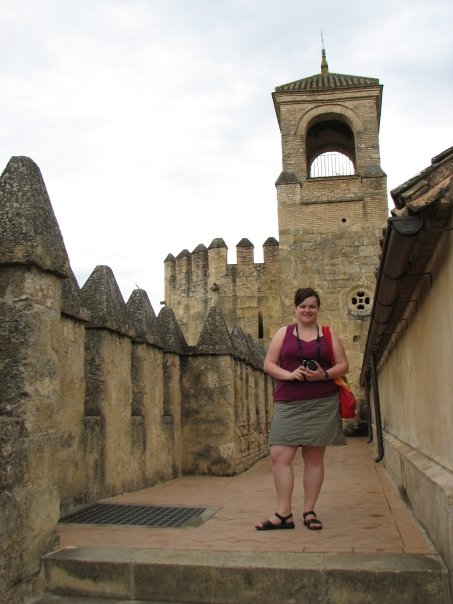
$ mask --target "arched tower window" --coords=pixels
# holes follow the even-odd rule
[[[314,159],[310,167],[309,177],[312,178],[327,177],[351,175],[355,175],[354,165],[350,159],[345,154],[337,152],[327,152],[319,155]]]
[[[355,136],[349,125],[337,117],[322,115],[309,127],[306,137],[306,153],[308,174],[310,178],[354,175],[356,162],[355,149]]]

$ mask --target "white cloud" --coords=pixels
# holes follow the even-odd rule
[[[387,0],[377,3],[288,0],[232,0],[168,0],[164,3],[147,0],[43,0],[37,4],[26,0],[3,0],[0,16],[0,76],[3,90],[0,99],[0,160],[4,166],[12,155],[29,155],[41,168],[76,275],[82,284],[96,264],[110,265],[127,300],[136,283],[147,290],[156,311],[163,296],[163,260],[168,254],[210,243],[214,237],[223,237],[235,262],[235,246],[243,236],[254,242],[256,260],[261,260],[261,244],[270,236],[278,237],[275,181],[281,169],[280,136],[271,97],[274,86],[319,72],[322,27],[331,71],[378,77],[384,85],[381,131],[381,161],[392,189],[428,165],[431,157],[452,144],[452,43],[449,30],[453,11],[450,0],[435,0],[428,5],[419,1]]]

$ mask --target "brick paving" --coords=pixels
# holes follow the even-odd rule
[[[303,524],[302,460],[300,453],[295,460],[295,488],[293,502],[293,513],[296,525],[295,530],[256,531],[254,527],[256,523],[272,515],[275,510],[275,496],[269,457],[265,458],[246,471],[234,477],[186,476],[138,491],[102,500],[106,502],[157,505],[217,507],[218,511],[198,528],[149,528],[104,526],[58,525],[61,548],[73,547],[136,548],[241,552],[316,552],[437,554],[436,550],[412,516],[382,464],[373,462],[374,448],[367,443],[367,438],[349,438],[347,446],[327,448],[325,481],[315,510],[325,526],[322,531],[309,531]]]

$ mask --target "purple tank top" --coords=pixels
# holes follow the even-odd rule
[[[338,388],[332,380],[318,381],[282,381],[276,380],[276,384],[274,394],[274,402],[287,402],[323,398],[331,396],[338,392]],[[288,371],[292,371],[301,365],[301,358],[300,351],[296,335],[294,335],[295,324],[290,324],[287,327],[285,336],[280,353],[280,366]],[[301,341],[304,358],[317,360],[323,369],[328,370],[331,366],[329,345],[321,334],[320,341],[319,359],[317,352],[317,343],[316,339],[309,342]]]

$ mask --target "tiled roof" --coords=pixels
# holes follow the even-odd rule
[[[312,90],[321,90],[370,86],[375,86],[379,85],[379,78],[364,77],[344,74],[327,73],[325,74],[318,74],[279,86],[275,88],[275,92],[286,92]]]
[[[419,301],[423,293],[423,277],[431,276],[430,267],[434,266],[436,257],[441,258],[447,248],[439,244],[439,238],[449,232],[449,226],[453,209],[453,146],[433,158],[431,165],[406,182],[390,192],[396,206],[391,211],[392,216],[388,219],[381,246],[380,263],[376,273],[377,280],[374,295],[374,300],[361,374],[362,384],[371,370],[373,356],[377,365],[398,344],[402,321],[408,326],[409,307],[419,308]]]

